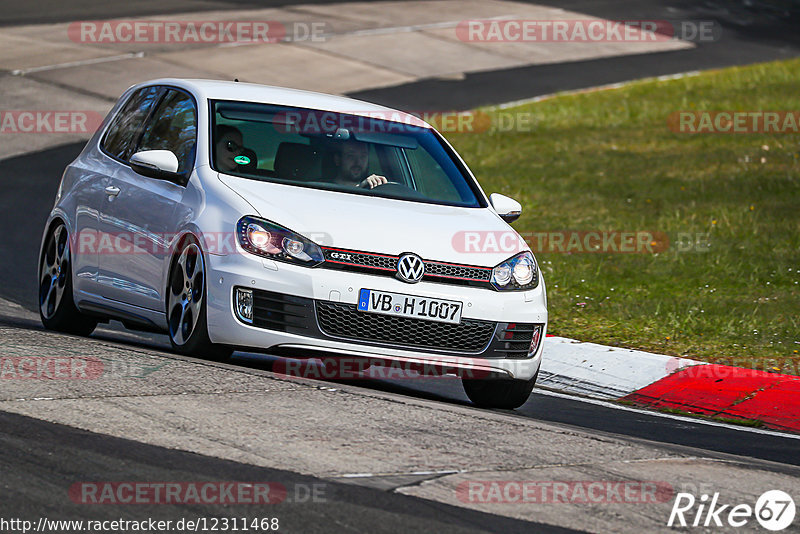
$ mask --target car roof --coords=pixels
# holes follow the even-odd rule
[[[363,101],[341,96],[289,88],[231,81],[196,79],[163,78],[138,84],[137,87],[152,85],[170,85],[186,89],[200,99],[213,100],[229,100],[262,103],[365,116],[431,128],[431,126],[416,116],[394,109]]]

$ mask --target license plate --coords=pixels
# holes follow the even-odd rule
[[[364,312],[415,318],[432,321],[451,323],[456,324],[460,323],[463,304],[462,302],[399,294],[367,289],[361,289],[359,295],[358,310]]]

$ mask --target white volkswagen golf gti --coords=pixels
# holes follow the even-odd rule
[[[176,352],[208,358],[228,357],[233,350],[258,351],[293,358],[350,358],[433,367],[461,377],[468,397],[479,406],[515,408],[526,402],[538,375],[547,323],[545,284],[533,254],[509,225],[522,212],[519,203],[498,193],[487,197],[461,158],[436,130],[412,115],[348,98],[288,89],[222,81],[163,79],[134,86],[124,93],[97,133],[65,171],[44,232],[39,263],[39,310],[45,328],[87,336],[99,322],[118,320],[131,329],[167,332]],[[515,248],[470,246],[480,241],[513,243]]]

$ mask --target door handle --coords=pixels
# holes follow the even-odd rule
[[[120,192],[121,191],[118,187],[114,186],[109,186],[105,188],[105,193],[110,196],[117,196]]]

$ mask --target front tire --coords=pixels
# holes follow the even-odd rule
[[[97,325],[97,320],[82,314],[75,305],[73,297],[72,271],[70,245],[70,238],[66,226],[60,222],[47,235],[40,262],[38,275],[39,281],[39,311],[42,324],[47,329],[75,335],[87,336],[93,332]]]
[[[233,351],[228,347],[214,344],[210,341],[207,328],[206,313],[207,284],[202,252],[197,241],[191,237],[184,240],[173,261],[167,291],[167,314],[170,342],[175,351],[182,354],[218,361],[227,359]]]
[[[528,399],[535,385],[538,376],[538,372],[529,380],[499,379],[462,379],[462,385],[469,399],[478,407],[487,408],[516,409],[523,405]]]

